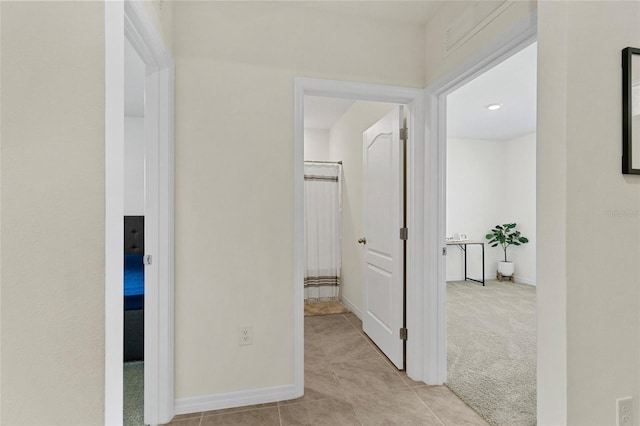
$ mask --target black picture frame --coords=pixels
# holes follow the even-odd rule
[[[633,65],[635,55],[637,62],[635,73],[640,74],[640,48],[628,47],[622,50],[622,110],[623,118],[622,123],[623,127],[622,132],[622,174],[636,174],[640,175],[640,160],[636,161],[634,165],[633,156],[634,152],[640,153],[640,118],[638,125],[634,127],[633,110],[633,92],[634,84],[633,79],[634,67]],[[640,90],[640,79],[637,79],[636,84],[638,90]],[[637,140],[634,144],[634,135],[636,135]]]

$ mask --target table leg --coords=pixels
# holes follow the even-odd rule
[[[466,282],[468,278],[467,273],[467,246],[466,244],[461,247],[463,247],[464,255],[464,278]]]
[[[485,286],[485,263],[484,248],[484,244],[481,244],[482,250],[482,285]]]

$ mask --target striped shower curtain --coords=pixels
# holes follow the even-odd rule
[[[338,164],[305,162],[304,175],[305,223],[305,270],[304,279],[305,301],[337,300],[340,281],[341,269],[341,195],[342,166]]]

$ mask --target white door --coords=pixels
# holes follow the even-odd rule
[[[365,259],[364,276],[364,303],[363,328],[365,332],[392,362],[400,369],[404,368],[404,346],[400,336],[400,330],[403,326],[404,303],[403,290],[404,241],[400,238],[400,230],[403,226],[404,216],[403,163],[404,159],[400,137],[400,129],[403,123],[403,109],[400,105],[366,131],[363,135],[364,205]]]

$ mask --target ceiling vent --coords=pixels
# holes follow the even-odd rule
[[[490,23],[515,2],[505,0],[491,1],[481,0],[475,2],[472,6],[468,8],[446,30],[446,53],[447,55],[458,49],[462,45]]]

